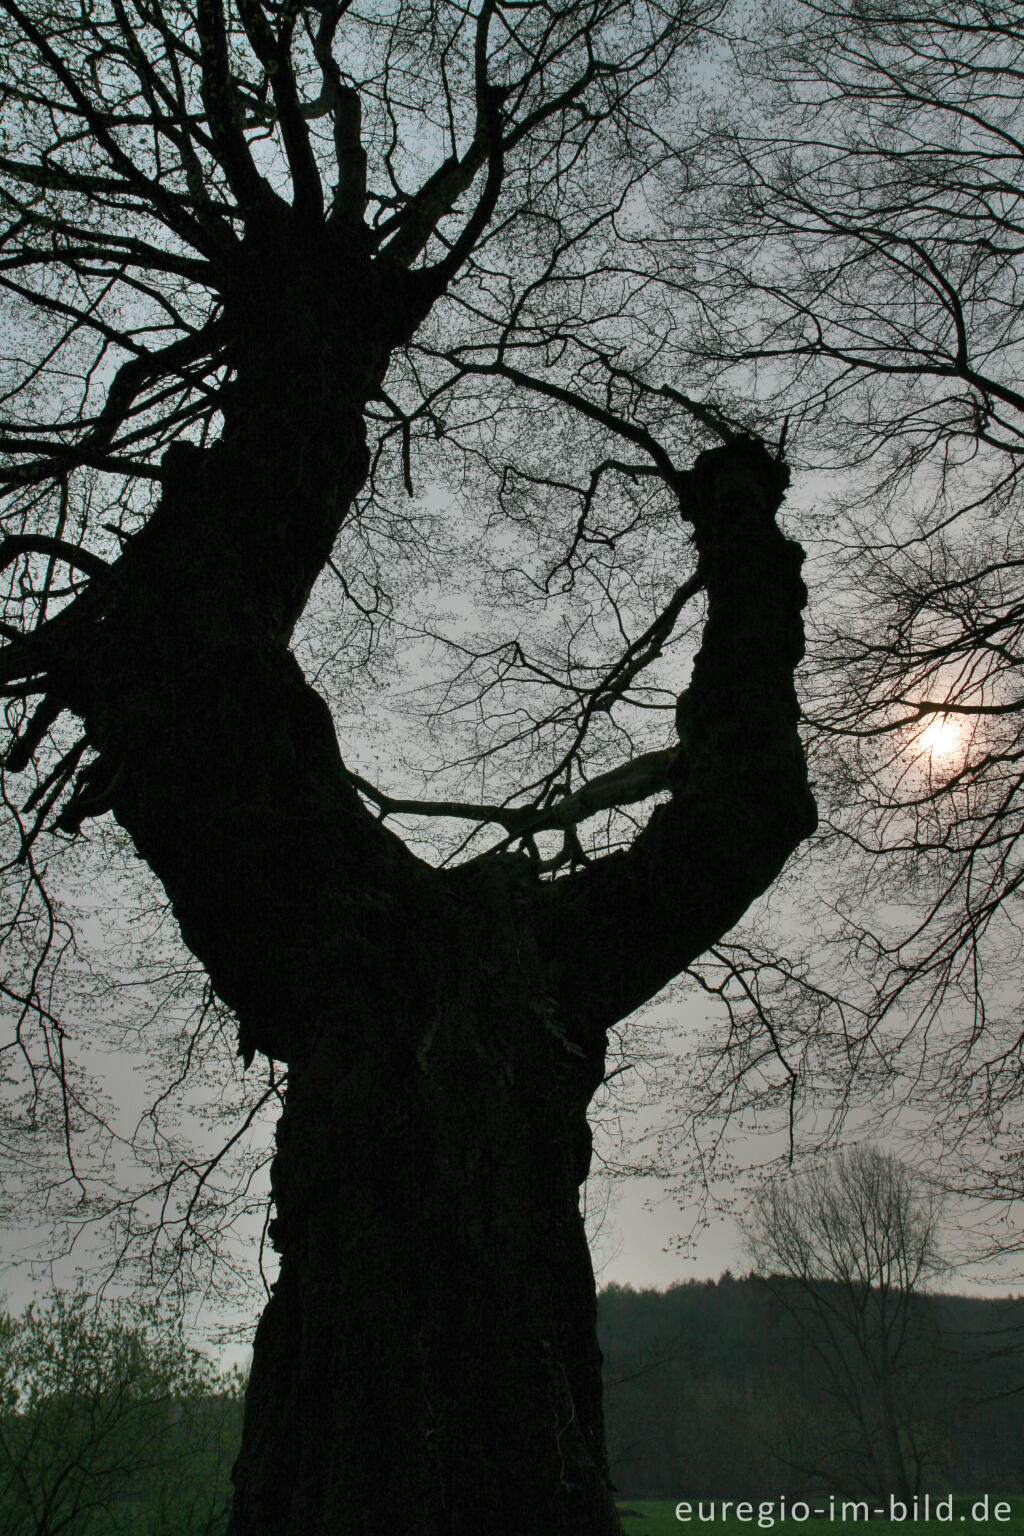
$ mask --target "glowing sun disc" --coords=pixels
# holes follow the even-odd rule
[[[922,733],[920,739],[920,746],[932,756],[945,756],[956,750],[960,743],[960,733],[956,725],[947,717],[937,715]]]

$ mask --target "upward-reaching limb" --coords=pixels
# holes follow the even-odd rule
[[[752,438],[741,438],[701,455],[691,473],[679,479],[682,515],[692,522],[709,608],[702,642],[689,687],[678,701],[677,723],[688,770],[670,804],[658,808],[631,847],[555,881],[544,891],[546,947],[555,971],[562,1013],[593,1029],[606,1028],[648,999],[736,923],[750,904],[776,877],[792,850],[815,828],[816,816],[797,730],[798,708],[792,674],[803,653],[801,549],[781,533],[775,520],[789,472]]]

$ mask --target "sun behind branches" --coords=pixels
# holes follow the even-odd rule
[[[948,716],[936,715],[917,740],[921,750],[926,751],[933,760],[945,758],[963,747],[963,734],[959,725]]]

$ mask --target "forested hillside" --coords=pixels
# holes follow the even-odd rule
[[[813,1348],[794,1320],[788,1283],[734,1278],[727,1273],[717,1282],[686,1282],[663,1292],[611,1286],[599,1298],[599,1325],[604,1356],[611,1474],[621,1497],[764,1497],[815,1492],[860,1495],[853,1473],[847,1486],[837,1486],[835,1469],[854,1432]],[[921,1490],[1024,1493],[1024,1299],[989,1300],[930,1294],[917,1298],[913,1352],[905,1358],[919,1412],[911,1431],[921,1466]]]

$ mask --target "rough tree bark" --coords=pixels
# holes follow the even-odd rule
[[[730,928],[815,823],[797,729],[793,671],[802,653],[800,553],[775,527],[787,473],[758,443],[742,438],[706,454],[676,482],[682,516],[692,521],[709,608],[702,649],[677,714],[681,748],[675,791],[629,850],[545,882],[525,855],[501,854],[446,872],[424,865],[365,808],[345,770],[329,713],[287,649],[293,627],[368,465],[361,418],[395,346],[430,301],[352,244],[299,242],[290,224],[248,236],[222,320],[238,364],[221,439],[208,449],[180,446],[166,455],[163,497],[148,525],[65,613],[13,650],[15,666],[45,674],[51,699],[82,717],[99,758],[65,816],[65,826],[108,806],[166,887],[185,938],[240,1021],[243,1054],[259,1050],[289,1063],[289,1086],[272,1176],[281,1274],[256,1336],[231,1536],[344,1536],[381,1531],[596,1536],[619,1531],[604,1451],[593,1279],[577,1199],[591,1156],[586,1108],[602,1078],[606,1031]]]

